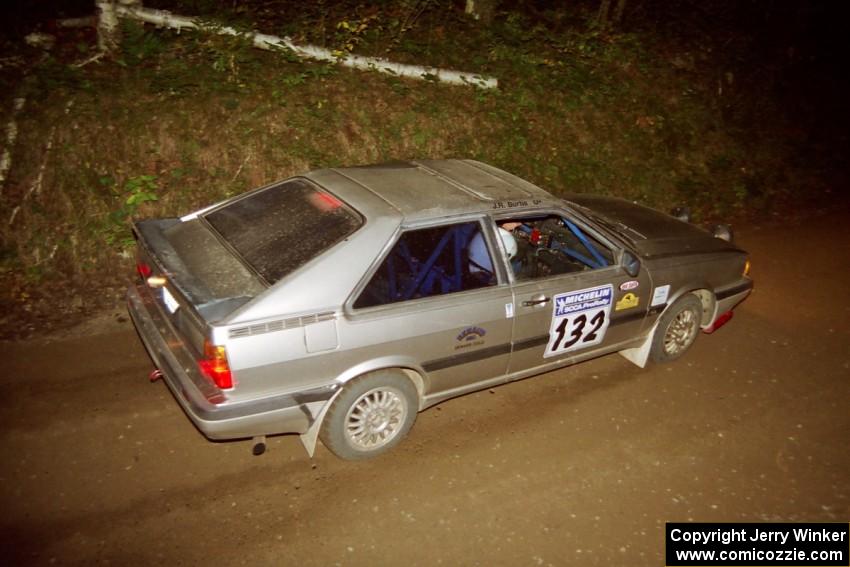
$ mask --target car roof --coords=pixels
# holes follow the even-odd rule
[[[375,215],[400,215],[405,222],[413,222],[461,214],[491,211],[495,209],[531,207],[558,203],[557,199],[542,189],[509,173],[477,161],[448,159],[444,160],[422,160],[320,170],[307,175],[348,202],[367,217]],[[372,194],[363,196],[363,189]]]

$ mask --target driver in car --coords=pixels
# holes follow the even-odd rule
[[[470,242],[468,247],[470,264],[470,273],[477,274],[489,274],[491,278],[494,272],[490,256],[482,234],[479,230],[475,235]],[[518,245],[512,231],[522,224],[520,221],[505,221],[499,223],[498,232],[503,244],[504,249],[515,272],[519,266],[514,262],[518,249]]]

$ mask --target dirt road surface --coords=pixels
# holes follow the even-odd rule
[[[850,224],[845,210],[789,224],[746,227],[737,239],[752,255],[756,291],[738,310],[734,320],[712,336],[701,336],[688,356],[671,364],[639,369],[615,355],[445,403],[421,414],[409,438],[395,451],[371,462],[343,462],[321,448],[311,461],[294,435],[271,438],[266,455],[252,457],[249,442],[213,443],[204,439],[185,417],[163,384],[146,381],[152,367],[130,323],[109,326],[98,335],[3,344],[0,413],[0,506],[0,552],[5,564],[372,565],[664,565],[664,524],[668,521],[850,521]]]

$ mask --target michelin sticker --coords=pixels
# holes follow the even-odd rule
[[[613,295],[613,288],[611,284],[577,291],[559,294],[554,297],[553,306],[553,315],[550,328],[549,338],[544,357],[558,356],[568,352],[593,346],[602,342],[608,327]]]

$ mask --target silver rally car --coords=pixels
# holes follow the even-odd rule
[[[266,434],[298,433],[311,456],[319,439],[340,458],[367,458],[391,449],[408,433],[419,411],[456,396],[614,352],[639,365],[676,359],[690,347],[700,330],[711,332],[731,318],[732,309],[752,291],[747,254],[727,241],[671,216],[620,199],[582,195],[559,199],[532,184],[486,164],[465,160],[435,160],[319,170],[263,187],[183,217],[136,221],[138,283],[128,290],[129,310],[140,336],[165,382],[194,424],[210,439],[254,438],[254,453],[262,452]]]

